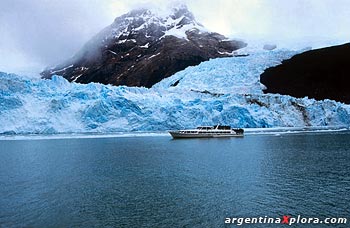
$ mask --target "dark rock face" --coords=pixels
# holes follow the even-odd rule
[[[343,45],[314,50],[299,54],[288,60],[284,61],[281,65],[267,69],[261,76],[260,81],[268,88],[263,92],[268,93],[276,93],[298,97],[305,97],[314,98],[318,100],[329,99],[338,101],[350,104],[350,94],[349,90],[350,80],[350,44],[345,44]]]
[[[240,41],[232,41],[217,33],[207,32],[203,26],[197,22],[191,12],[190,13],[184,5],[173,10],[172,14],[166,17],[160,17],[146,9],[136,10],[115,19],[114,23],[107,27],[86,44],[73,58],[58,66],[45,70],[42,74],[43,78],[51,78],[52,75],[60,75],[68,80],[81,83],[98,82],[105,84],[150,87],[164,78],[168,77],[181,70],[185,69],[186,67],[196,65],[211,58],[224,57],[232,56],[233,51],[246,46],[246,44]]]

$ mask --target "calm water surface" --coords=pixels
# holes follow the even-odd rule
[[[350,133],[338,133],[275,135],[253,135],[242,138],[173,140],[169,137],[131,137],[84,139],[28,140],[0,140],[0,227],[224,227],[225,217],[254,216],[269,216],[278,217],[286,214],[310,217],[350,217]],[[334,225],[330,227],[347,227]],[[256,225],[254,227],[269,227]]]

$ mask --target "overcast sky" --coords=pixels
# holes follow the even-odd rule
[[[114,18],[136,7],[147,7],[166,9],[170,1],[157,0],[26,0],[0,0],[0,71],[21,73],[33,71],[37,72],[47,66],[56,64],[72,56],[86,41],[103,28],[113,22]],[[344,0],[215,0],[185,0],[181,1],[174,1],[170,4],[175,6],[179,2],[185,2],[198,20],[211,30],[219,32],[227,36],[248,39],[256,38],[276,42],[298,42],[307,40],[311,42],[317,39],[326,39],[349,40],[350,36],[350,0]]]

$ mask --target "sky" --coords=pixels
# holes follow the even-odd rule
[[[65,60],[73,55],[94,35],[102,29],[112,23],[115,18],[135,8],[145,7],[163,11],[174,5],[185,3],[195,16],[197,20],[210,30],[218,32],[232,38],[239,38],[245,40],[263,40],[267,42],[281,44],[291,44],[301,42],[313,44],[320,40],[336,40],[340,42],[350,41],[350,0],[344,0],[215,0],[177,0],[173,1],[155,0],[4,0],[0,0],[0,71],[29,74],[36,74],[47,66],[52,66]]]

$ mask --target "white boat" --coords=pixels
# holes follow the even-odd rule
[[[198,129],[181,130],[173,131],[169,131],[169,132],[174,139],[177,138],[203,138],[224,137],[241,137],[245,134],[243,129],[233,129],[229,126],[217,125],[215,126],[201,126],[196,128]]]

